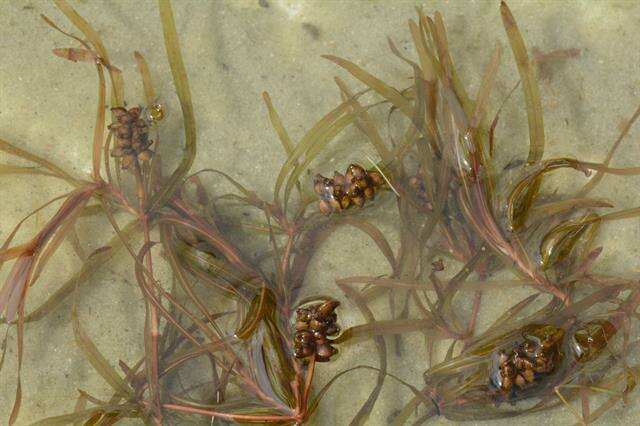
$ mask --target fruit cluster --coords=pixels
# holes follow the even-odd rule
[[[337,316],[334,311],[339,306],[339,302],[334,300],[329,300],[325,302],[301,307],[296,310],[296,322],[295,327],[296,331],[294,339],[294,353],[295,357],[302,359],[308,358],[314,356],[316,361],[321,362],[325,362],[338,352],[336,348],[332,346],[332,341],[327,338],[330,336],[334,336],[339,333],[340,329],[337,323]]]
[[[314,180],[314,189],[319,198],[319,208],[322,213],[329,214],[335,211],[340,211],[348,208],[353,205],[360,207],[364,205],[365,201],[373,199],[378,188],[384,185],[385,181],[380,173],[375,171],[368,171],[356,164],[351,164],[347,169],[345,174],[341,174],[336,171],[333,178],[327,178],[318,174]]]
[[[554,372],[562,356],[560,349],[564,333],[562,329],[547,325],[537,325],[523,333],[524,341],[508,352],[502,351],[498,354],[498,366],[497,385],[502,393],[509,393],[513,390],[522,390],[548,375]]]
[[[122,169],[128,169],[136,160],[147,161],[152,157],[153,153],[149,148],[153,142],[149,138],[149,128],[147,122],[141,118],[141,109],[138,107],[133,107],[128,110],[122,107],[111,108],[115,121],[107,127],[115,134],[115,146],[111,152],[112,157],[120,158],[120,162]]]

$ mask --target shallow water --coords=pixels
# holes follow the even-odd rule
[[[209,167],[224,170],[267,198],[285,155],[267,117],[260,93],[269,92],[294,141],[318,119],[340,101],[332,76],[349,77],[320,54],[333,54],[347,58],[400,88],[411,72],[388,51],[386,37],[390,36],[401,50],[413,53],[406,21],[414,16],[414,6],[422,5],[428,14],[439,9],[444,15],[454,60],[470,93],[476,93],[482,70],[496,40],[505,48],[492,103],[497,105],[518,78],[502,27],[497,1],[371,2],[255,1],[173,3],[193,96],[198,131],[199,151],[194,170]],[[552,63],[541,84],[547,136],[546,158],[569,155],[588,161],[601,161],[619,131],[619,124],[633,113],[640,97],[640,34],[635,30],[640,16],[640,3],[620,1],[547,2],[511,1],[510,5],[528,46],[546,52],[558,49],[580,48],[579,57]],[[1,2],[0,8],[0,137],[53,160],[76,175],[89,174],[97,85],[93,66],[73,64],[51,55],[51,48],[69,46],[69,42],[38,19],[42,12],[66,28],[71,27],[49,2]],[[74,345],[67,304],[41,322],[27,326],[23,386],[24,398],[19,425],[73,409],[76,387],[99,394],[108,390]],[[180,116],[166,60],[155,2],[79,2],[73,5],[99,31],[115,63],[124,71],[128,103],[141,103],[143,98],[132,53],[135,49],[143,52],[152,68],[161,102],[167,106],[168,116],[161,129],[163,140],[181,140]],[[89,332],[109,360],[134,361],[141,352],[142,301],[131,274],[114,262],[101,270],[79,293],[81,317],[93,319]],[[388,274],[381,257],[364,236],[348,231],[324,244],[310,267],[305,293],[338,293],[333,280],[343,276]],[[0,236],[2,240],[27,212],[68,189],[55,180],[2,177],[0,188]],[[640,228],[638,218],[604,225],[602,243],[606,249],[598,263],[601,271],[640,273]],[[313,424],[346,424],[376,381],[373,373],[349,375],[328,393]],[[525,156],[527,135],[521,94],[517,93],[507,106],[498,127],[500,160],[505,163]],[[366,154],[362,136],[351,129],[334,141],[335,152],[311,170],[327,174]],[[78,263],[70,249],[64,249],[30,294],[30,307],[44,300]],[[378,363],[372,342],[342,347],[339,359],[319,369],[318,384],[349,365]],[[619,209],[636,206],[638,178],[607,177],[596,193],[613,201]],[[388,381],[368,424],[386,424],[387,416],[411,395],[404,389]],[[530,292],[526,288],[505,292],[492,291],[481,311],[479,327],[486,326],[506,307]],[[0,379],[0,413],[9,413],[14,396],[15,355],[10,348]],[[418,385],[427,362],[407,356],[398,359],[390,356],[390,371]],[[622,167],[640,164],[636,129],[618,151],[613,164]],[[86,221],[78,232],[88,251],[110,232],[107,223]],[[560,409],[542,415],[516,418],[523,424],[564,424],[576,421],[568,410]],[[607,413],[602,423],[632,423],[639,410],[633,398],[627,408],[619,406]],[[551,183],[568,192],[581,182],[559,173]],[[362,321],[345,308],[340,320],[345,327]],[[405,342],[407,350],[424,344],[424,338],[415,335]],[[394,225],[386,215],[380,222],[383,230],[393,235]],[[34,231],[47,217],[43,216],[26,226],[25,235]],[[180,153],[177,146],[165,146],[165,159]],[[14,161],[0,152],[1,164]],[[389,196],[380,202],[393,206]],[[514,419],[486,424],[512,423]]]

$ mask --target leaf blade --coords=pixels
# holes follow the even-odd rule
[[[530,145],[527,163],[532,164],[539,162],[542,158],[544,153],[545,139],[542,105],[541,103],[538,84],[535,74],[534,69],[528,56],[525,44],[516,22],[509,8],[502,0],[500,8],[503,25],[508,36],[512,52],[516,61],[523,89],[527,111]]]

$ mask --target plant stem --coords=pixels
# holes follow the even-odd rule
[[[146,335],[150,342],[151,359],[150,372],[150,383],[151,397],[153,401],[154,423],[162,425],[162,416],[160,398],[158,351],[159,324],[157,308],[154,304],[147,301],[149,315],[148,322],[148,332],[150,336]],[[142,225],[145,245],[150,243],[150,236],[148,218],[146,211],[147,195],[141,171],[140,164],[137,159],[134,163],[134,172],[136,181],[137,195],[139,202],[139,217]],[[145,257],[146,265],[149,272],[153,278],[153,269],[151,251],[149,251]],[[152,292],[155,294],[153,288],[148,290]]]

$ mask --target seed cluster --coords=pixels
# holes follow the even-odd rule
[[[334,178],[327,178],[318,174],[314,180],[314,189],[317,195],[320,197],[319,206],[320,211],[325,214],[329,214],[335,211],[340,211],[348,208],[353,205],[360,207],[364,205],[365,201],[373,199],[378,188],[384,185],[384,180],[381,174],[375,171],[368,171],[356,164],[351,164],[347,169],[345,174],[334,172]]]
[[[115,121],[107,127],[115,133],[115,146],[111,152],[111,156],[120,158],[122,169],[128,169],[137,159],[141,161],[147,161],[152,157],[153,153],[149,148],[153,142],[149,137],[149,128],[147,122],[141,118],[141,109],[138,107],[133,107],[128,110],[122,107],[116,107],[111,109],[115,119]]]
[[[509,393],[513,390],[522,390],[534,384],[555,370],[562,356],[560,348],[564,333],[562,329],[547,325],[537,325],[523,333],[524,341],[507,353],[506,351],[501,351],[498,356],[498,379],[496,384],[501,392],[505,394]]]
[[[336,354],[339,350],[332,346],[332,341],[327,338],[333,336],[339,333],[340,329],[337,323],[337,315],[334,311],[339,306],[339,302],[334,300],[330,300],[325,302],[301,307],[296,310],[296,323],[295,327],[296,331],[294,339],[294,354],[296,358],[302,359],[314,356],[316,361],[321,362],[329,361],[332,356]]]

